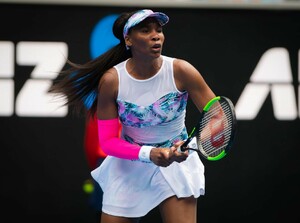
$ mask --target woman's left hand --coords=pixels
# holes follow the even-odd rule
[[[171,148],[172,153],[171,154],[170,158],[172,161],[172,162],[176,161],[174,162],[179,162],[179,163],[187,159],[188,155],[188,151],[182,152],[178,151],[178,149],[183,143],[183,141],[179,141],[175,143]]]

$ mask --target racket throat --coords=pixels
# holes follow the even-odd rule
[[[178,151],[183,152],[189,150],[199,151],[198,150],[196,139],[195,137],[191,137],[187,139],[178,149]]]

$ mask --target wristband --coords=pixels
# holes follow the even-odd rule
[[[154,147],[150,146],[142,146],[139,152],[138,156],[140,161],[147,162],[151,162],[150,155],[151,149]]]

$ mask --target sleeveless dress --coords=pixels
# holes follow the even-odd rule
[[[140,217],[145,215],[167,198],[175,195],[179,198],[193,196],[196,198],[204,194],[205,182],[204,171],[204,167],[196,152],[191,152],[186,160],[180,163],[174,162],[169,167],[161,167],[157,166],[151,162],[143,162],[139,160],[130,160],[122,159],[111,156],[107,156],[100,166],[91,172],[92,177],[98,182],[103,191],[103,200],[102,211],[110,215],[126,217]],[[173,72],[173,58],[162,56],[163,62],[159,71],[151,78],[144,80],[138,80],[134,78],[127,72],[126,67],[127,60],[115,66],[118,73],[119,81],[119,90],[117,99],[119,118],[122,124],[122,132],[121,137],[131,143],[142,145],[150,145],[154,147],[171,147],[175,141],[187,139],[187,134],[185,123],[186,107],[188,96],[187,92],[180,92],[176,87]]]

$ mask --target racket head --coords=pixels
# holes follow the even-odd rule
[[[219,160],[226,156],[226,155],[232,146],[234,140],[236,129],[236,117],[234,108],[233,104],[229,98],[222,96],[217,96],[209,101],[204,108],[201,114],[200,119],[197,125],[193,130],[188,139],[181,147],[185,150],[194,150],[198,152],[201,156],[208,160],[213,161]],[[196,138],[197,145],[195,148],[195,144],[191,149],[188,145],[192,138]]]

